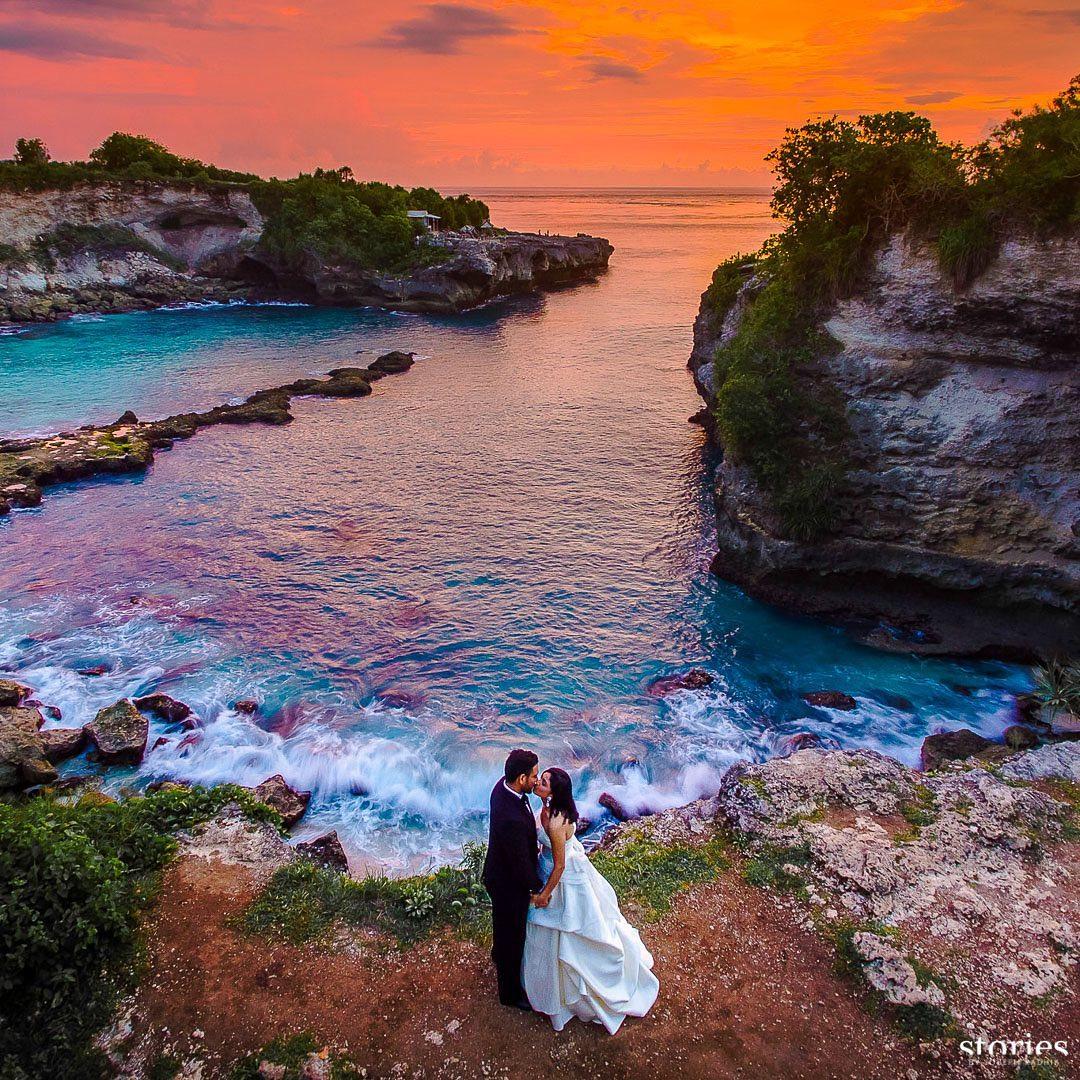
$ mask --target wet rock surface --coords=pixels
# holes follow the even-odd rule
[[[200,413],[177,414],[158,421],[141,422],[130,410],[114,423],[100,428],[91,426],[42,438],[0,439],[0,516],[14,508],[39,506],[45,489],[61,483],[98,476],[144,472],[153,461],[155,450],[166,449],[204,428],[225,424],[256,424],[283,425],[291,422],[290,401],[297,396],[348,398],[370,395],[372,382],[412,367],[412,355],[394,352],[380,358],[366,368],[338,368],[326,378],[304,379],[253,393],[242,404],[218,406]],[[101,675],[109,670],[104,664],[79,670],[81,675]]]
[[[302,792],[291,787],[279,773],[264,781],[253,789],[255,796],[280,814],[287,827],[295,824],[304,814],[310,801],[311,792]]]
[[[46,758],[39,731],[44,719],[36,709],[16,706],[0,707],[0,791],[16,789],[35,784],[47,783],[56,778],[55,770]]]
[[[102,761],[110,765],[138,764],[145,754],[149,729],[148,721],[130,700],[124,699],[111,706],[99,710],[94,719],[85,729],[97,756]]]
[[[345,873],[349,872],[349,864],[347,855],[335,830],[308,841],[301,842],[295,845],[295,849],[298,853],[321,867]]]

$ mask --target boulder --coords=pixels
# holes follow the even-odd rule
[[[39,732],[39,739],[44,756],[49,762],[56,763],[75,756],[85,749],[88,739],[85,729],[81,728],[62,728],[43,730]]]
[[[652,696],[663,697],[681,690],[690,690],[701,689],[711,684],[714,678],[711,674],[701,669],[694,668],[684,673],[661,676],[654,679],[647,685],[647,692]]]
[[[97,677],[102,676],[108,673],[110,669],[106,664],[99,664],[83,668],[77,669],[77,674],[87,677]]]
[[[234,711],[243,715],[253,715],[258,711],[259,707],[258,702],[250,699],[242,699],[232,703],[231,707]]]
[[[922,767],[924,771],[932,771],[948,760],[964,760],[984,752],[996,745],[990,740],[969,729],[961,729],[953,731],[939,733],[928,736],[923,743],[921,753]]]
[[[332,831],[313,839],[296,845],[297,852],[323,868],[347,873],[349,869],[348,858],[336,831]]]
[[[141,761],[146,749],[149,727],[147,720],[129,699],[123,699],[113,705],[100,710],[86,730],[100,760],[109,764],[137,764]]]
[[[0,707],[0,790],[17,789],[26,785],[44,783],[56,778],[56,773],[44,755],[39,735],[39,729],[43,719],[36,710],[22,707]]]
[[[0,679],[0,707],[8,707],[17,706],[32,693],[31,688],[10,680]]]
[[[44,716],[51,719],[58,720],[62,719],[63,716],[62,711],[59,707],[52,705],[43,705],[41,711]]]
[[[170,723],[181,723],[192,715],[192,710],[184,703],[162,693],[157,693],[133,699],[133,703],[139,711],[149,712]]]
[[[777,748],[777,755],[782,756],[787,756],[798,751],[821,746],[821,737],[814,732],[799,732],[782,739]]]
[[[931,982],[924,986],[920,984],[914,967],[898,949],[886,939],[870,932],[861,931],[854,934],[854,946],[864,964],[863,974],[869,984],[878,991],[892,1004],[902,1006],[927,1005],[941,1008],[945,1003],[945,997],[940,988]]]
[[[1064,711],[1054,713],[1050,723],[1051,733],[1057,736],[1073,738],[1080,737],[1080,717]]]
[[[1022,725],[1013,725],[1004,730],[1004,741],[1007,746],[1015,750],[1025,750],[1035,747],[1039,741],[1039,735],[1030,728]]]
[[[616,797],[607,792],[603,792],[600,796],[598,800],[599,805],[605,809],[619,822],[625,822],[630,820],[632,816]]]
[[[385,374],[393,374],[406,372],[414,363],[413,354],[401,351],[395,350],[381,356],[368,366],[369,371]]]
[[[287,827],[293,825],[302,817],[306,810],[311,797],[311,792],[302,792],[291,787],[280,774],[276,774],[254,788],[255,796],[280,814]]]
[[[853,711],[857,706],[857,702],[851,695],[835,690],[825,690],[805,693],[802,696],[805,701],[812,706],[842,711]]]

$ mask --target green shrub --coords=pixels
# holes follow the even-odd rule
[[[46,796],[0,805],[0,955],[0,1075],[87,1077],[101,1075],[101,1060],[88,1047],[88,1038],[104,1024],[117,992],[132,976],[137,920],[156,892],[158,874],[176,849],[172,833],[207,819],[226,803],[236,799],[251,816],[280,825],[280,816],[242,789],[226,786],[220,788],[165,791],[116,803],[88,796],[69,806]]]
[[[637,838],[613,850],[600,850],[593,855],[593,865],[610,883],[621,900],[633,900],[642,904],[651,917],[656,918],[669,911],[673,900],[678,893],[694,885],[713,880],[729,865],[723,840],[718,838],[704,845],[662,844],[651,839]]]
[[[715,375],[717,428],[725,447],[746,463],[758,485],[770,498],[786,536],[809,541],[826,535],[834,525],[846,477],[844,401],[824,380],[820,358],[834,345],[818,329],[834,302],[857,288],[871,257],[889,235],[904,230],[936,241],[941,265],[961,288],[978,276],[995,257],[1003,229],[1015,224],[1055,229],[1080,223],[1080,75],[1048,107],[1010,118],[984,143],[970,149],[941,141],[927,119],[908,112],[890,112],[845,120],[827,117],[787,131],[781,144],[768,157],[778,178],[771,207],[786,227],[757,253],[755,294],[733,340],[718,350]],[[716,312],[727,312],[742,286],[747,259],[739,255],[718,266],[704,301]]]
[[[766,844],[744,863],[741,873],[744,879],[750,884],[793,894],[802,899],[807,897],[806,882],[800,871],[808,867],[813,859],[807,844],[785,847]]]
[[[997,252],[998,243],[994,228],[988,218],[984,214],[976,212],[954,224],[943,226],[938,236],[938,248],[941,265],[952,277],[957,288],[963,288],[980,275],[993,260]]]
[[[320,1052],[319,1043],[309,1031],[300,1034],[278,1038],[260,1050],[248,1055],[233,1066],[229,1074],[229,1080],[262,1080],[264,1074],[259,1072],[260,1064],[265,1061],[285,1068],[284,1080],[299,1080],[302,1067],[311,1054]],[[361,1075],[351,1063],[332,1059],[329,1074],[330,1080],[353,1080]]]
[[[238,924],[249,933],[266,933],[292,942],[325,941],[336,923],[374,929],[393,935],[403,945],[421,939],[444,927],[469,935],[482,932],[486,926],[487,896],[480,879],[485,849],[484,844],[466,844],[461,863],[455,867],[443,867],[432,874],[401,878],[377,876],[355,879],[303,860],[278,869],[260,894],[239,917]]]
[[[253,174],[225,169],[171,153],[166,147],[142,135],[114,132],[92,151],[88,162],[53,162],[27,145],[27,152],[0,164],[0,190],[66,190],[82,184],[168,182],[214,192],[245,189],[267,220],[263,241],[267,249],[294,268],[309,254],[365,268],[386,271],[402,271],[444,260],[447,254],[444,248],[414,243],[419,230],[407,216],[407,211],[422,209],[439,216],[443,228],[458,229],[466,225],[480,226],[490,218],[488,205],[465,194],[446,197],[430,187],[407,188],[383,183],[357,181],[349,167],[322,169],[287,180],[265,180]],[[169,257],[142,242],[129,242],[123,250],[149,250],[164,262]]]

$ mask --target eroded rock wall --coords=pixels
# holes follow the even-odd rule
[[[820,544],[797,543],[784,538],[763,494],[737,459],[727,455],[715,480],[720,546],[714,569],[767,601],[854,624],[870,642],[889,647],[1021,656],[1080,648],[1080,244],[1076,234],[1041,240],[1016,235],[1006,240],[992,266],[966,289],[956,289],[930,245],[897,236],[876,255],[863,288],[836,306],[824,325],[841,348],[819,359],[817,374],[842,393],[851,430],[849,482],[834,535]],[[751,278],[730,312],[701,311],[691,363],[701,393],[711,396],[715,349],[734,332],[756,286]]]

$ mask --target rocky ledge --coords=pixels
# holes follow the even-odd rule
[[[1072,741],[1017,754],[998,764],[969,760],[947,763],[932,773],[917,772],[873,751],[804,750],[757,765],[738,763],[727,772],[715,797],[610,830],[602,846],[617,849],[636,840],[695,845],[726,833],[740,853],[741,872],[748,881],[791,896],[795,922],[826,935],[836,945],[838,962],[909,1029],[925,1034],[991,1038],[1035,1029],[1076,993],[1080,932],[1080,744]]]
[[[380,357],[365,368],[344,367],[331,370],[325,378],[306,378],[254,393],[240,404],[218,406],[206,411],[180,414],[144,423],[128,410],[115,423],[101,427],[85,426],[77,430],[39,438],[0,440],[0,517],[15,507],[32,507],[41,503],[44,489],[57,484],[101,475],[143,472],[152,464],[155,449],[167,448],[205,428],[214,425],[260,423],[282,426],[293,419],[289,406],[293,396],[309,396],[329,398],[359,397],[371,394],[373,381],[408,370],[413,364],[412,354],[394,351]]]
[[[847,413],[849,474],[834,531],[820,543],[785,538],[768,499],[736,456],[727,454],[715,474],[719,548],[713,570],[764,601],[849,625],[868,643],[884,648],[1018,658],[1080,648],[1080,289],[1080,234],[1052,238],[1010,237],[986,272],[961,290],[941,268],[933,245],[909,236],[896,236],[877,253],[858,292],[835,305],[821,327],[836,346],[813,358],[801,375],[836,389]],[[699,391],[711,403],[716,350],[734,336],[761,285],[752,268],[732,307],[717,311],[704,296],[690,362]]]
[[[0,324],[45,321],[76,313],[124,311],[180,302],[279,299],[338,305],[363,305],[415,311],[457,312],[503,296],[587,281],[606,268],[613,249],[608,241],[582,234],[572,237],[506,233],[483,237],[449,234],[413,269],[395,275],[327,261],[309,253],[285,263],[262,243],[265,221],[245,190],[205,190],[180,183],[130,181],[78,186],[70,190],[31,192],[0,191]]]

